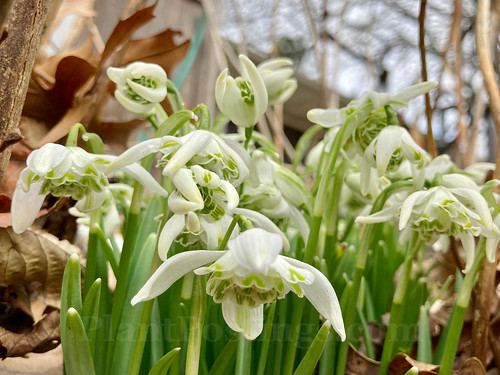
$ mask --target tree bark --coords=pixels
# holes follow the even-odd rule
[[[8,15],[0,44],[0,149],[11,139],[20,121],[22,111],[36,54],[44,27],[45,18],[51,0],[16,0]],[[10,145],[0,153],[0,185],[3,178],[11,153]]]

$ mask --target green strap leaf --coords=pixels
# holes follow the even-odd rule
[[[96,353],[95,352],[95,343],[97,332],[98,323],[99,315],[100,299],[101,291],[101,279],[99,278],[94,281],[94,282],[90,288],[83,304],[82,314],[82,318],[87,336],[88,337],[89,347],[92,354]]]
[[[71,307],[67,310],[66,317],[66,325],[65,329],[66,345],[67,350],[64,354],[64,361],[67,374],[78,375],[94,375],[95,373],[93,361],[90,351],[87,338],[82,320],[77,310]]]
[[[311,345],[302,359],[294,373],[294,375],[311,375],[314,371],[317,364],[319,360],[326,342],[331,325],[331,323],[327,321],[323,325],[318,332]]]
[[[151,369],[148,374],[149,375],[165,375],[180,349],[182,348],[178,347],[173,349],[162,357]]]

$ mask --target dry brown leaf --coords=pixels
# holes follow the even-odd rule
[[[42,147],[45,144],[49,142],[54,142],[62,138],[68,134],[72,126],[81,121],[84,116],[89,110],[90,107],[94,104],[92,98],[88,96],[86,96],[79,101],[75,106],[70,108],[59,122],[53,127],[49,131],[44,137],[36,142],[33,146],[34,149]]]
[[[0,326],[0,358],[23,356],[30,352],[39,353],[45,352],[54,348],[59,345],[60,341],[59,320],[59,310],[53,307],[48,307],[45,311],[45,316],[35,325],[31,331],[22,334],[9,331]]]
[[[154,18],[153,12],[157,4],[157,1],[152,5],[139,10],[130,17],[124,20],[120,20],[115,28],[112,32],[107,42],[104,50],[102,54],[99,66],[101,68],[107,68],[111,56],[125,46],[134,32],[139,28]]]
[[[411,367],[416,366],[419,370],[419,375],[436,375],[439,369],[439,366],[433,364],[429,364],[417,361],[406,354],[400,353],[394,357],[390,363],[389,368],[389,375],[402,375],[406,373]]]
[[[24,286],[17,285],[19,286],[0,286],[0,304],[1,308],[0,321],[0,326],[9,331],[16,333],[25,333],[31,330],[34,320],[33,314],[31,308],[30,298]]]
[[[377,375],[379,370],[379,362],[371,359],[367,357],[362,353],[358,351],[355,347],[349,344],[349,349],[346,370],[346,375]]]
[[[31,290],[36,289],[43,297],[46,304],[58,307],[60,303],[60,294],[63,272],[70,253],[79,251],[76,247],[65,241],[60,241],[55,237],[44,232],[29,230],[21,234],[16,234],[10,229],[0,229],[0,285],[18,286],[22,285]]]
[[[471,357],[457,370],[453,371],[452,374],[459,375],[486,375],[486,370],[483,365],[481,361],[477,358],[475,357]]]
[[[167,74],[170,74],[174,66],[182,61],[190,45],[190,40],[179,44],[175,44],[174,37],[183,33],[168,28],[164,31],[151,37],[129,41],[124,57],[122,60],[122,65],[126,65],[134,61],[141,61],[151,63],[155,63],[163,67]]]

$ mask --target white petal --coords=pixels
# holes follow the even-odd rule
[[[125,85],[125,80],[124,75],[125,69],[121,68],[109,67],[106,72],[110,80],[117,84],[118,85]]]
[[[199,216],[192,212],[188,212],[186,216],[186,229],[191,232],[193,233],[197,233],[200,231],[201,227],[200,221],[198,217]]]
[[[228,299],[227,299],[222,302],[222,310],[224,319],[229,327],[233,330],[242,334],[247,340],[253,340],[259,336],[262,331],[263,325],[263,304],[255,308],[240,305]]]
[[[399,230],[402,230],[407,224],[411,216],[413,208],[417,200],[421,199],[421,198],[426,196],[430,193],[432,189],[425,191],[418,191],[413,193],[407,198],[406,198],[401,207],[400,217],[399,224]]]
[[[70,153],[69,149],[59,144],[47,143],[41,148],[32,152],[28,157],[26,161],[28,168],[37,174],[43,177],[50,171],[60,164],[64,162],[68,157]]]
[[[436,87],[437,87],[438,83],[434,81],[425,81],[427,82],[422,82],[411,86],[405,89],[393,97],[393,100],[404,103],[408,103],[411,100],[421,95],[426,93]]]
[[[310,122],[319,124],[324,127],[332,127],[340,125],[344,122],[345,118],[345,114],[338,109],[325,109],[315,108],[317,109],[312,109],[307,112],[307,117]]]
[[[281,235],[283,242],[283,248],[287,251],[290,249],[290,245],[288,239],[278,227],[270,219],[263,215],[258,212],[248,209],[238,207],[233,210],[233,213],[242,215],[250,220],[257,226],[264,229],[269,232],[275,233]]]
[[[127,83],[133,91],[143,98],[150,102],[154,103],[158,103],[164,100],[167,94],[167,90],[166,86],[160,87],[156,89],[152,88],[146,87],[127,78]]]
[[[496,258],[496,252],[498,244],[500,240],[500,239],[499,235],[494,237],[490,237],[486,239],[486,243],[485,248],[486,255],[489,262],[494,263]]]
[[[467,273],[471,268],[473,264],[474,259],[475,245],[474,237],[472,235],[466,234],[459,234],[458,237],[460,238],[466,257],[466,267],[463,273]]]
[[[190,133],[189,137],[183,144],[175,153],[172,157],[168,162],[163,171],[164,175],[170,176],[176,172],[181,168],[196,154],[201,152],[211,143],[212,139],[212,134],[208,131],[201,130],[197,130]]]
[[[186,199],[198,205],[198,209],[202,209],[204,206],[204,202],[198,187],[193,179],[192,172],[187,168],[182,168],[170,176],[172,182],[175,186]]]
[[[355,222],[363,224],[372,224],[376,223],[387,222],[393,220],[398,212],[399,207],[396,205],[392,205],[388,207],[373,214],[366,216],[357,216]]]
[[[449,190],[454,194],[465,198],[474,205],[475,211],[481,218],[484,222],[484,224],[488,230],[492,230],[493,220],[489,208],[488,204],[482,195],[477,191],[465,188],[458,188]]]
[[[159,267],[135,296],[131,299],[131,304],[134,305],[140,302],[152,299],[166,291],[172,284],[185,274],[208,263],[213,262],[220,258],[226,252],[220,251],[193,250],[174,255],[163,263]]]
[[[162,145],[168,140],[174,137],[164,137],[162,138],[156,138],[150,139],[135,145],[128,149],[116,158],[108,167],[108,173],[124,166],[131,164],[140,160],[146,156],[150,154],[158,152]]]
[[[227,68],[221,72],[217,79],[215,87],[215,96],[217,105],[221,111],[225,113],[224,100],[226,90],[227,82],[229,78],[232,79],[232,77],[230,77],[228,72],[229,72],[228,68]]]
[[[144,104],[137,102],[129,98],[126,94],[122,93],[120,89],[116,89],[114,93],[116,100],[126,109],[137,116],[146,118],[154,109],[156,103],[152,103]]]
[[[333,287],[325,276],[320,271],[308,264],[294,259],[282,256],[290,264],[298,268],[304,268],[309,271],[314,275],[314,282],[309,285],[302,283],[300,285],[304,292],[305,296],[322,316],[330,322],[335,330],[339,335],[342,341],[344,341],[346,337],[342,315],[339,302],[337,296]]]
[[[37,181],[39,182],[32,183],[28,192],[24,191],[19,182],[17,185],[13,195],[11,206],[12,226],[15,233],[22,233],[31,225],[36,218],[46,196],[46,195],[39,194],[40,189],[44,181]]]
[[[164,197],[168,197],[168,192],[156,181],[150,173],[140,165],[135,163],[123,167],[123,170],[129,174],[140,183],[154,193]]]
[[[295,226],[299,231],[304,241],[304,243],[307,243],[310,230],[309,226],[302,213],[295,207],[291,205],[289,207],[289,211],[290,219]]]
[[[178,215],[184,215],[200,209],[199,204],[186,200],[185,198],[177,194],[174,190],[170,195],[168,199],[168,206],[170,210],[174,213]]]
[[[172,243],[175,239],[182,231],[185,227],[185,219],[184,215],[173,215],[165,224],[160,234],[158,241],[158,254],[161,260],[165,261],[168,252]]]
[[[224,180],[220,181],[220,186],[222,190],[226,193],[227,201],[227,210],[230,211],[234,209],[239,203],[239,195],[235,187],[230,183],[227,181]]]
[[[388,126],[387,128],[383,129],[374,141],[377,141],[375,150],[376,156],[377,170],[380,176],[384,175],[385,172],[389,163],[392,158],[394,151],[400,146],[401,142],[402,131],[404,131],[404,129],[398,126]]]
[[[93,191],[85,195],[83,199],[81,199],[76,203],[75,207],[81,212],[89,212],[93,211],[98,208],[101,207],[106,197],[106,193],[104,189],[103,191],[97,192]]]
[[[391,98],[391,95],[387,93],[380,93],[372,91],[368,91],[364,94],[371,100],[374,109],[379,109],[383,107],[387,104],[388,104]]]
[[[228,247],[234,259],[242,266],[256,273],[263,273],[267,272],[267,268],[273,263],[282,249],[283,245],[281,237],[275,233],[271,233],[259,228],[252,228],[242,233],[234,239],[228,242]]]
[[[257,68],[253,63],[248,57],[244,55],[240,55],[239,57],[242,74],[243,78],[251,82],[254,93],[254,100],[255,110],[257,114],[257,120],[266,111],[268,104],[268,99],[267,90],[263,79]]]

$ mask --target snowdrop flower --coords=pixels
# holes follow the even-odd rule
[[[417,145],[407,130],[400,126],[388,126],[380,131],[376,138],[371,142],[365,150],[365,158],[372,166],[377,168],[377,171],[380,176],[384,175],[387,169],[392,170],[397,169],[404,159],[408,160],[419,169],[420,169],[430,161],[430,157],[424,149]]]
[[[309,227],[298,207],[303,206],[310,210],[312,198],[310,192],[304,183],[296,174],[272,160],[260,150],[255,150],[252,154],[250,166],[250,176],[249,183],[244,184],[240,202],[241,207],[252,209],[272,219],[283,220],[290,220],[300,232],[306,242],[309,234]]]
[[[58,197],[71,197],[78,201],[76,205],[78,211],[86,213],[101,207],[106,195],[105,189],[108,185],[107,175],[111,173],[109,165],[114,156],[91,154],[78,147],[67,147],[57,144],[48,143],[41,148],[32,152],[27,159],[27,166],[21,173],[12,200],[12,222],[14,231],[20,233],[26,230],[33,222],[45,198],[49,194]],[[167,197],[167,193],[144,168],[137,164],[122,166],[126,172],[156,193]]]
[[[297,88],[297,80],[292,77],[294,72],[291,67],[293,63],[289,58],[275,58],[263,62],[257,67],[264,81],[268,96],[268,104],[271,105],[285,103],[293,94]]]
[[[193,236],[198,236],[204,247],[215,248],[223,237],[232,219],[229,215],[239,202],[239,196],[234,186],[227,181],[220,179],[217,174],[209,171],[198,165],[194,165],[189,168],[185,168],[176,173],[187,174],[180,177],[184,182],[177,181],[177,174],[174,179],[174,184],[180,186],[182,190],[173,190],[168,199],[168,208],[174,213],[165,224],[160,234],[158,244],[158,252],[161,260],[165,260],[169,249],[172,243],[181,233],[192,234],[188,237],[184,236],[179,239],[186,245],[194,242]],[[211,225],[224,218],[223,222],[215,228]],[[215,229],[214,233],[208,232]]]
[[[411,175],[415,181],[421,181],[425,173],[423,167],[429,163],[431,158],[426,151],[416,144],[407,130],[398,125],[390,125],[381,129],[379,133],[365,149],[364,153],[364,157],[358,159],[361,175],[361,190],[363,194],[367,193],[371,185],[376,184],[374,180],[388,172],[394,172],[401,167],[403,161],[408,160],[410,164]],[[376,168],[377,173],[373,173],[374,168]]]
[[[116,84],[115,97],[121,105],[131,112],[141,117],[146,117],[150,115],[157,104],[164,100],[167,94],[167,76],[164,70],[159,65],[140,62],[136,62],[129,65],[125,68],[116,68],[112,67],[108,68],[107,73],[108,77]]]
[[[406,106],[409,101],[437,87],[437,82],[432,81],[428,81],[413,85],[394,95],[386,93],[380,93],[372,91],[365,92],[358,100],[350,102],[346,107],[339,109],[322,109],[318,108],[309,110],[307,114],[309,121],[319,124],[325,127],[332,127],[342,125],[348,116],[357,109],[368,103],[372,104],[372,109],[376,111],[383,108],[385,105],[389,105],[396,109],[400,107]]]
[[[476,190],[462,187],[454,188],[449,188],[442,186],[436,186],[426,190],[414,192],[405,199],[399,210],[399,229],[403,230],[402,240],[406,239],[411,231],[417,231],[424,242],[440,250],[447,237],[453,235],[461,240],[466,256],[466,273],[470,269],[474,256],[475,244],[474,237],[482,235],[488,238],[499,237],[500,231],[494,223],[487,203],[483,196]],[[367,223],[383,222],[393,219],[398,213],[398,205],[393,205],[388,208],[369,216],[356,218],[356,222]]]
[[[241,66],[242,76],[235,78],[229,76],[227,68],[220,74],[216,82],[215,93],[216,102],[220,110],[235,124],[242,127],[251,127],[255,125],[266,110],[268,105],[268,96],[265,83],[256,66],[244,55],[239,56]]]
[[[215,302],[222,304],[223,317],[231,329],[241,333],[248,339],[253,340],[263,331],[263,304],[284,298],[289,290],[301,297],[305,296],[325,319],[331,322],[335,330],[344,341],[345,332],[338,299],[333,288],[326,277],[319,271],[310,265],[291,258],[279,255],[283,246],[280,236],[255,227],[244,232],[228,243],[228,251],[208,251],[204,250],[188,251],[175,255],[162,264],[131,301],[133,305],[153,298],[164,292],[176,281],[185,274],[192,271],[199,275],[208,275],[206,290],[213,298]],[[203,268],[206,263],[213,263]]]

